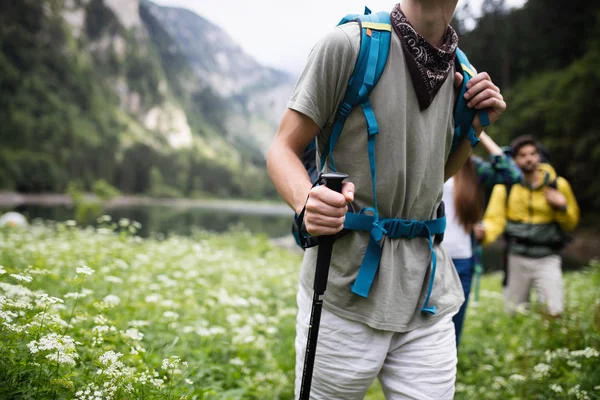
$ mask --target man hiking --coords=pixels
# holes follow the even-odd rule
[[[476,234],[487,245],[493,242],[504,232],[507,246],[505,300],[506,310],[512,314],[518,305],[528,305],[531,286],[536,289],[539,303],[544,304],[546,313],[552,316],[559,316],[563,311],[563,287],[560,251],[566,243],[566,233],[574,230],[579,222],[580,210],[568,181],[562,177],[558,177],[555,171],[549,164],[541,162],[538,142],[532,135],[524,135],[515,139],[511,144],[514,160],[523,173],[524,179],[521,183],[510,186],[496,185],[493,189],[485,215],[483,224]]]
[[[454,329],[451,319],[464,300],[459,278],[444,250],[432,241],[430,227],[424,221],[435,221],[441,201],[443,183],[461,167],[471,152],[471,142],[465,138],[451,154],[451,146],[454,133],[453,112],[456,97],[455,80],[462,81],[454,62],[458,39],[450,24],[458,0],[404,0],[391,10],[392,37],[385,69],[364,107],[355,107],[350,111],[334,150],[330,156],[327,149],[337,112],[354,69],[361,44],[361,25],[352,22],[336,27],[316,44],[297,83],[267,155],[267,167],[273,183],[282,197],[299,216],[304,209],[304,228],[312,236],[336,234],[343,229],[349,204],[363,216],[375,218],[370,231],[349,230],[335,241],[321,320],[311,392],[311,399],[362,399],[375,378],[379,378],[387,398],[453,399],[457,357]],[[296,397],[300,389],[310,315],[311,296],[318,246],[305,250],[300,276],[296,333]],[[495,122],[507,107],[499,90],[485,73],[479,73],[469,80],[465,96],[469,106],[479,110],[487,109],[490,122]],[[322,172],[331,170],[334,159],[336,170],[349,175],[339,194],[322,185],[313,187],[302,161],[303,150],[316,138],[319,158],[328,158]],[[358,282],[363,263],[376,265],[375,278]],[[380,253],[374,263],[364,261],[373,244]],[[404,234],[400,238],[381,224],[391,221]],[[370,110],[376,114],[378,130],[365,117]],[[482,131],[482,123],[478,115],[472,123],[477,135]],[[367,28],[366,35],[376,35]]]

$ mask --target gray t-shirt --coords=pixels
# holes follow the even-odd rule
[[[444,167],[450,151],[453,132],[453,107],[455,95],[452,78],[447,79],[427,110],[420,110],[399,38],[393,34],[386,67],[370,98],[381,131],[376,138],[377,195],[380,218],[395,218],[425,220],[434,219],[441,200],[444,180]],[[364,323],[376,329],[403,332],[433,323],[445,316],[456,313],[464,299],[460,280],[450,259],[441,246],[435,246],[437,257],[437,270],[429,304],[437,307],[436,315],[425,315],[420,311],[426,296],[431,270],[431,255],[428,239],[384,239],[379,269],[367,299],[350,292],[369,241],[369,232],[351,231],[335,242],[324,303],[325,308],[343,317]],[[357,23],[350,23],[336,28],[316,44],[288,102],[288,107],[310,117],[322,130],[318,135],[319,151],[323,149],[330,133],[337,108],[341,102],[358,55],[360,43],[360,30]],[[367,149],[367,127],[361,107],[355,107],[349,116],[334,151],[334,157],[337,171],[349,174],[349,179],[356,187],[354,206],[359,208],[373,206],[372,182]],[[300,282],[305,288],[312,289],[317,252],[317,247],[306,250],[300,275]]]

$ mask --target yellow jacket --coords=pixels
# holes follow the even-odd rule
[[[485,236],[483,244],[487,245],[497,240],[503,232],[511,242],[510,247],[512,253],[525,255],[533,257],[541,257],[557,252],[557,245],[564,233],[573,231],[579,222],[580,210],[571,188],[567,180],[561,177],[557,177],[555,170],[548,164],[541,164],[539,168],[540,174],[540,182],[535,187],[531,187],[525,182],[513,185],[507,202],[506,195],[506,185],[496,185],[493,190],[484,217]],[[567,205],[566,210],[557,210],[548,203],[545,196],[545,190],[552,182],[556,182],[556,188],[566,197]]]

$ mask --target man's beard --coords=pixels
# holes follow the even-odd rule
[[[520,167],[524,173],[531,173],[537,170],[537,166],[538,167],[536,163],[528,163]]]

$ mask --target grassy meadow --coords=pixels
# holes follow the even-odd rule
[[[140,224],[126,220],[114,221],[102,216],[96,228],[80,228],[74,223],[36,223],[24,229],[8,228],[0,231],[0,399],[226,399],[293,399],[295,298],[300,255],[271,245],[267,237],[253,235],[242,229],[222,235],[199,231],[188,237],[160,236],[144,239],[135,236]],[[504,315],[499,274],[483,276],[479,303],[471,302],[460,349],[456,399],[600,399],[600,263],[593,262],[581,271],[566,274],[566,311],[563,318],[549,321],[538,313],[522,310],[514,319]],[[372,400],[384,399],[376,382],[365,399]]]

